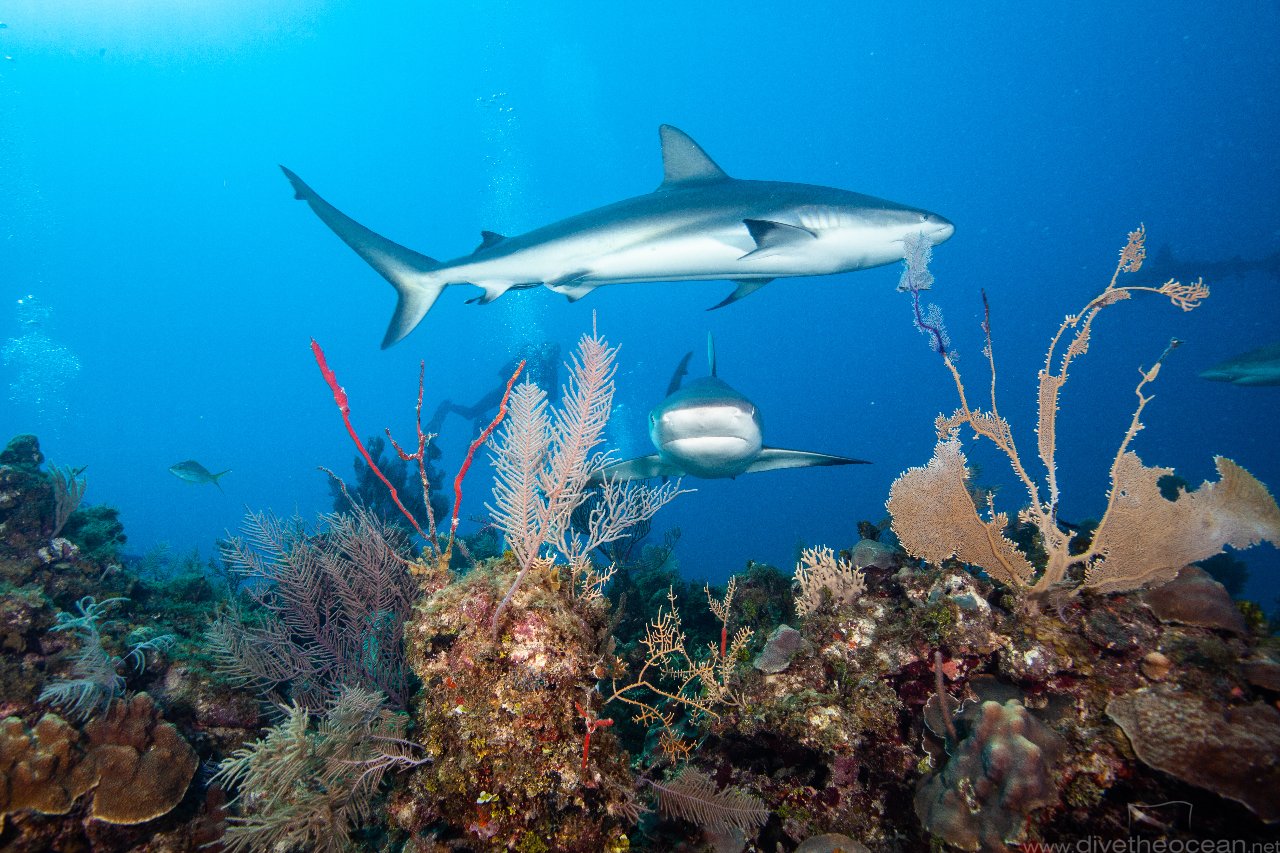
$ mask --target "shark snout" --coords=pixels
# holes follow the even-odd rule
[[[922,230],[923,235],[936,245],[946,241],[954,234],[955,228],[953,224],[945,218],[936,214],[930,213],[926,215]]]

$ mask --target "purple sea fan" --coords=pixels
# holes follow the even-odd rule
[[[923,308],[920,297],[921,291],[931,289],[934,277],[928,268],[932,255],[932,243],[921,235],[908,235],[904,240],[904,267],[897,290],[910,293],[912,299],[913,323],[918,330],[928,338],[931,349],[943,356],[949,356],[951,342],[944,324],[940,308],[935,303]]]
[[[222,552],[241,591],[258,607],[243,609],[234,605],[208,628],[207,639],[220,673],[232,683],[254,687],[273,697],[286,697],[309,710],[321,709],[341,687],[358,687],[383,693],[394,707],[403,707],[408,697],[408,677],[404,666],[402,636],[416,584],[407,572],[407,545],[402,532],[361,506],[351,512],[322,515],[320,531],[308,532],[299,520],[284,522],[267,513],[248,515],[244,525],[246,537],[229,539]]]

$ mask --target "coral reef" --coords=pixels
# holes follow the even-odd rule
[[[108,509],[80,506],[84,482],[72,468],[46,468],[34,437],[18,437],[0,456],[0,847],[15,849],[497,851],[831,851],[1002,850],[1056,840],[1274,840],[1280,728],[1280,651],[1253,609],[1189,562],[1275,534],[1279,511],[1262,485],[1224,459],[1219,480],[1190,491],[1167,470],[1143,466],[1127,449],[1140,424],[1136,414],[1116,455],[1107,509],[1098,525],[1060,523],[1054,457],[1058,395],[1100,309],[1150,289],[1189,309],[1208,294],[1202,285],[1118,286],[1118,276],[1141,265],[1142,231],[1133,234],[1110,287],[1060,327],[1040,379],[1039,455],[1050,473],[1043,483],[1026,476],[1003,416],[969,407],[939,311],[920,302],[932,282],[922,247],[912,248],[904,280],[916,324],[954,376],[962,408],[940,421],[934,461],[899,478],[889,499],[892,521],[851,523],[844,542],[798,549],[794,574],[752,562],[720,588],[683,578],[672,557],[678,531],[646,541],[656,514],[680,486],[621,486],[600,477],[617,354],[595,331],[582,337],[557,406],[516,368],[491,398],[498,412],[466,449],[444,519],[432,438],[421,426],[425,367],[419,377],[417,446],[358,441],[346,392],[314,343],[318,366],[363,461],[354,489],[333,478],[345,505],[315,528],[251,514],[243,537],[222,543],[220,564],[122,556],[123,531]],[[1006,453],[1032,502],[1014,521],[994,511],[994,494],[973,485],[958,433],[966,424]],[[490,435],[496,479],[489,527],[467,545],[457,526],[467,468]],[[1159,360],[1137,385],[1139,415],[1158,371]]]
[[[413,806],[406,830],[441,820],[464,831],[478,849],[501,849],[538,837],[552,850],[602,850],[619,841],[636,810],[633,777],[612,733],[607,728],[591,736],[589,754],[584,751],[585,722],[574,703],[590,705],[607,622],[603,602],[584,603],[548,583],[522,585],[510,601],[511,616],[503,631],[511,640],[495,647],[488,627],[502,597],[502,584],[518,569],[510,558],[445,584],[440,577],[423,582],[437,589],[416,606],[407,631],[408,661],[423,683],[416,714],[418,738],[435,763],[414,774],[410,788]]]
[[[122,566],[123,530],[113,507],[80,507],[84,481],[71,469],[45,469],[36,437],[19,435],[0,454],[0,708],[0,812],[0,847],[17,851],[148,849],[191,850],[218,837],[219,795],[195,777],[198,764],[239,744],[258,724],[257,712],[235,714],[236,696],[210,680],[200,660],[199,641],[217,599],[209,577],[202,573],[145,578]]]

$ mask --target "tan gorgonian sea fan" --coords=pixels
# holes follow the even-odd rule
[[[955,382],[961,405],[951,416],[936,419],[938,440],[930,463],[904,472],[891,487],[888,503],[893,529],[909,554],[936,564],[952,557],[982,568],[1000,582],[1040,595],[1070,585],[1099,592],[1118,592],[1170,581],[1184,565],[1217,554],[1223,547],[1246,548],[1263,541],[1280,542],[1280,508],[1263,485],[1230,459],[1215,458],[1221,479],[1189,492],[1180,488],[1174,501],[1162,496],[1159,481],[1173,469],[1145,466],[1129,446],[1142,425],[1139,417],[1152,398],[1144,393],[1177,340],[1142,375],[1135,389],[1138,404],[1113,460],[1106,509],[1086,551],[1071,554],[1071,539],[1058,522],[1059,492],[1056,459],[1058,401],[1072,361],[1088,351],[1094,317],[1104,308],[1146,291],[1163,295],[1184,311],[1196,308],[1210,293],[1201,280],[1188,285],[1171,280],[1158,287],[1116,285],[1120,274],[1139,270],[1145,257],[1145,229],[1132,231],[1109,285],[1077,314],[1066,316],[1049,345],[1043,370],[1039,371],[1037,449],[1047,472],[1044,488],[1028,472],[1017,451],[1011,429],[996,405],[996,374],[989,319],[984,324],[991,375],[989,412],[971,409],[959,371],[949,353],[942,357]],[[1004,534],[1009,519],[990,504],[981,508],[974,503],[959,434],[965,424],[998,447],[1027,491],[1029,503],[1019,514],[1019,520],[1038,529],[1047,558],[1040,573]],[[1058,356],[1060,344],[1071,330],[1074,334]],[[1072,567],[1079,567],[1078,576],[1068,576]]]

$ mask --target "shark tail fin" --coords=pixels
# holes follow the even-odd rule
[[[223,491],[219,481],[220,478],[225,475],[231,473],[231,468],[218,473],[210,475],[211,480],[216,487],[221,491]]]
[[[306,202],[317,216],[340,238],[394,287],[398,297],[397,305],[382,344],[384,349],[404,338],[422,319],[449,283],[433,274],[441,265],[439,261],[404,247],[372,231],[329,204],[288,168],[280,166],[295,190],[295,198]]]
[[[688,351],[682,358],[676,368],[669,383],[666,396],[670,396],[680,389],[683,377],[688,374],[688,365],[693,355],[693,351]]]
[[[717,376],[716,362],[714,342],[712,333],[708,331],[707,342],[707,357],[710,376],[715,377]]]

